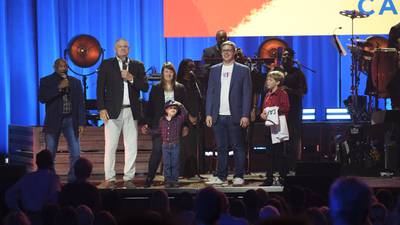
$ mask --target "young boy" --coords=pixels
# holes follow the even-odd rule
[[[263,120],[268,120],[268,116],[266,111],[264,109],[267,107],[272,107],[276,106],[279,107],[278,111],[278,115],[285,115],[286,118],[289,111],[289,101],[287,93],[279,87],[284,78],[284,74],[279,71],[272,71],[267,74],[266,84],[268,91],[264,99],[262,107],[262,112],[260,116]],[[272,145],[271,150],[271,165],[267,167],[267,178],[262,185],[267,186],[275,185],[280,186],[282,179],[286,174],[284,164],[284,141]],[[274,177],[274,172],[278,173]],[[269,126],[265,128],[270,129]],[[269,141],[266,142],[269,143]]]
[[[179,140],[181,135],[182,125],[185,120],[186,120],[187,112],[186,108],[178,101],[171,100],[166,102],[164,107],[165,111],[165,116],[160,118],[159,127],[156,131],[149,131],[154,134],[159,133],[161,134],[162,141],[163,167],[165,183],[165,188],[171,188],[178,187],[179,167]]]

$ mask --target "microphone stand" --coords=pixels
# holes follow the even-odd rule
[[[199,95],[200,100],[199,102],[200,104],[198,113],[197,118],[196,131],[197,129],[196,136],[196,174],[200,179],[204,180],[205,178],[200,175],[200,140],[201,142],[200,134],[202,127],[201,121],[202,121],[201,117],[201,113],[202,109],[203,97],[201,91],[199,87],[198,81],[194,73],[191,70],[190,74],[192,78],[196,88],[197,92]]]
[[[303,64],[296,60],[294,62],[299,66],[299,70],[300,69],[304,68],[310,71],[315,74],[317,73],[315,70]]]

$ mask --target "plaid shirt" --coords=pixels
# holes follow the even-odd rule
[[[166,116],[161,117],[160,120],[159,124],[159,128],[152,132],[154,134],[161,134],[161,139],[162,137],[163,144],[178,144],[181,135],[182,125],[183,123],[186,119],[188,113],[186,109],[182,104],[179,108],[180,112],[174,117],[169,121],[167,120]]]
[[[63,97],[62,95],[63,101],[63,111],[62,109],[63,114],[70,114],[72,111],[72,104],[69,98],[69,96],[67,92],[64,92]]]

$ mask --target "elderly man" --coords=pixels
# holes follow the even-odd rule
[[[138,121],[140,118],[140,91],[148,91],[148,86],[143,63],[128,58],[129,50],[129,45],[127,41],[123,39],[118,39],[115,44],[115,49],[116,57],[104,60],[101,65],[99,70],[97,84],[97,103],[100,114],[100,118],[105,122],[105,155],[104,159],[105,179],[101,186],[105,188],[114,188],[116,179],[115,164],[115,157],[121,131],[121,129],[124,137],[125,156],[124,177],[123,175],[124,187],[129,188],[135,187],[133,183],[133,179],[135,174],[135,162],[137,153]]]

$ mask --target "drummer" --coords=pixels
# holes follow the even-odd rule
[[[399,57],[399,61],[397,70],[395,75],[388,85],[387,88],[389,93],[391,97],[392,105],[392,109],[400,109],[400,59]],[[389,48],[396,48],[398,52],[399,50],[400,52],[400,23],[397,24],[392,27],[391,28],[389,34]]]

